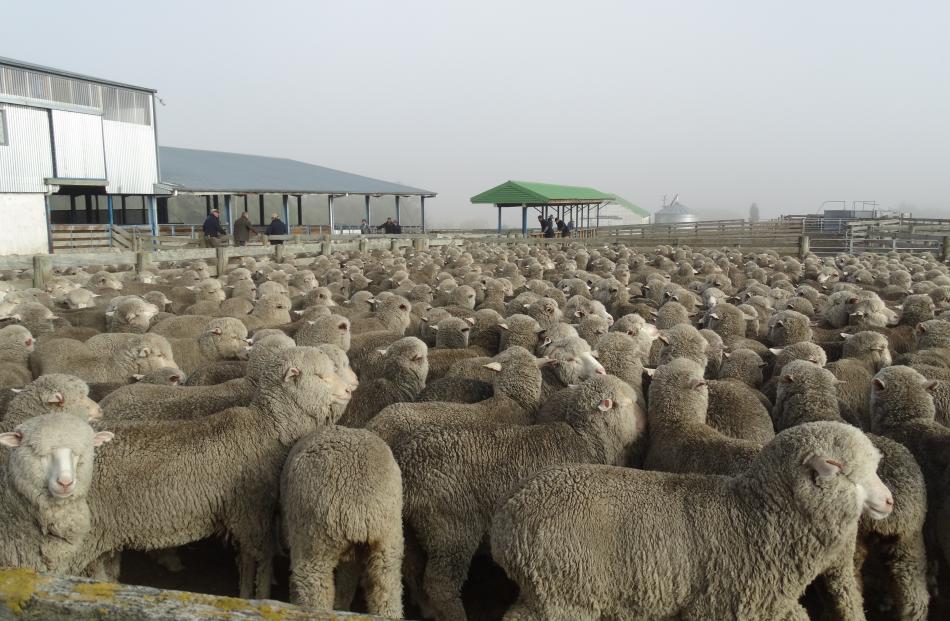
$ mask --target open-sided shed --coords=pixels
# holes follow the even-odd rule
[[[572,220],[579,226],[598,226],[601,207],[611,204],[618,204],[642,217],[648,217],[649,213],[617,195],[582,186],[573,186],[511,180],[470,198],[473,204],[494,204],[498,211],[498,232],[502,230],[502,208],[518,207],[522,208],[522,234],[527,235],[528,228],[527,209],[532,208],[545,218],[552,210],[558,218]]]
[[[231,225],[238,214],[232,203],[234,196],[243,196],[245,208],[247,195],[259,195],[259,218],[262,225],[265,221],[264,195],[281,195],[284,221],[289,223],[290,196],[297,198],[298,222],[302,221],[302,195],[326,195],[329,229],[334,230],[334,198],[353,195],[363,195],[365,202],[364,218],[372,224],[372,198],[386,196],[395,197],[396,219],[399,220],[399,197],[420,197],[422,227],[425,231],[425,199],[436,196],[434,192],[289,159],[215,151],[167,147],[159,147],[162,178],[160,186],[164,192],[202,195],[206,197],[208,210],[217,205],[219,195],[224,197],[224,219]]]

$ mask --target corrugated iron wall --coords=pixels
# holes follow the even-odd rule
[[[5,113],[9,144],[0,148],[0,192],[46,192],[44,179],[53,176],[53,165],[51,153],[51,136],[48,111],[9,104],[0,104]]]
[[[158,182],[155,136],[152,126],[122,122],[102,120],[106,162],[109,181],[107,192],[111,194],[153,194],[154,184]]]
[[[53,137],[55,148],[56,176],[60,178],[93,179],[106,179],[106,170],[103,143],[103,122],[101,116],[56,110],[52,110]]]

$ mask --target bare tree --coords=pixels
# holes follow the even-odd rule
[[[758,222],[760,218],[759,209],[756,203],[752,203],[749,209],[749,215],[748,220],[752,223]]]

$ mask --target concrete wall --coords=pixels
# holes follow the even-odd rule
[[[0,219],[4,224],[0,229],[0,255],[35,254],[48,254],[48,234],[44,194],[0,194]]]

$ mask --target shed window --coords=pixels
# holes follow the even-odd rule
[[[150,98],[148,94],[114,87],[103,87],[102,91],[103,99],[103,119],[111,121],[118,121],[146,125],[151,125]]]
[[[8,134],[6,122],[6,115],[4,109],[0,108],[0,146],[5,146],[9,144],[8,139]]]

